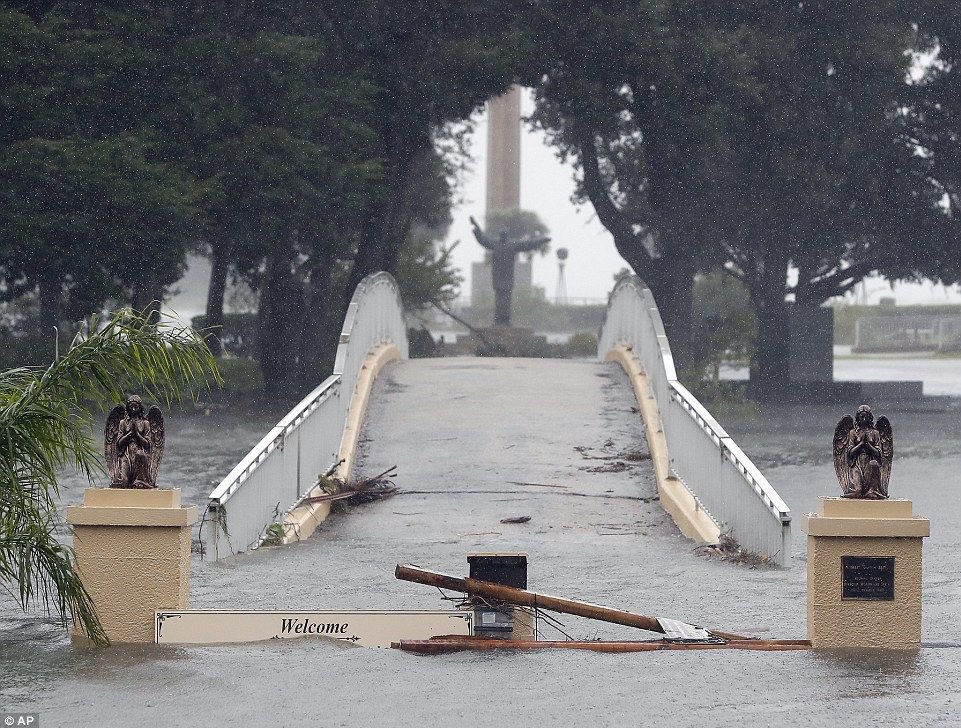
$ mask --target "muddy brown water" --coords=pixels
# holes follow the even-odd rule
[[[620,457],[646,449],[627,380],[616,366],[579,362],[437,360],[391,366],[378,386],[364,435],[363,468],[370,472],[398,464],[398,486],[412,492],[332,518],[306,543],[244,554],[221,564],[193,560],[193,607],[257,609],[448,608],[437,591],[392,579],[393,565],[403,561],[454,573],[466,573],[466,552],[474,550],[526,550],[530,555],[530,588],[735,631],[750,630],[767,637],[804,636],[805,572],[800,516],[834,488],[826,443],[839,414],[833,408],[768,408],[751,418],[721,420],[785,498],[795,515],[793,559],[790,569],[754,570],[697,557],[658,506],[648,462]],[[105,650],[74,648],[53,620],[21,613],[0,600],[0,711],[34,711],[44,726],[259,726],[422,726],[520,724],[765,725],[954,725],[961,721],[961,537],[955,525],[961,518],[961,414],[950,402],[934,411],[884,410],[896,427],[898,453],[891,492],[914,500],[916,512],[932,517],[932,535],[925,547],[923,635],[926,647],[916,654],[739,652],[607,654],[549,651],[422,657],[391,651],[347,647],[319,638],[212,647],[115,646]],[[277,419],[227,412],[182,415],[170,423],[169,472],[192,502],[202,503],[209,489]],[[576,638],[635,638],[643,633],[561,616],[563,629]],[[63,502],[77,500],[83,484],[67,478]],[[500,524],[501,517],[531,515],[528,524]],[[595,467],[619,460],[631,464],[624,470]]]

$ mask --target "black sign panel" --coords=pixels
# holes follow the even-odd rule
[[[894,557],[842,556],[842,599],[894,601]]]

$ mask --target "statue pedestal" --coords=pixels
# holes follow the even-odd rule
[[[930,523],[928,519],[913,516],[911,500],[873,500],[820,498],[818,514],[808,514],[804,520],[807,533],[807,613],[808,637],[815,648],[853,648],[918,649],[921,637],[921,610],[922,539],[930,535]]]
[[[478,330],[486,341],[472,334],[469,338],[470,345],[474,354],[482,356],[541,357],[546,355],[549,348],[546,336],[535,334],[532,329],[512,326],[494,326]]]
[[[105,632],[112,642],[154,642],[155,609],[184,610],[188,603],[191,538],[191,527],[197,520],[197,506],[181,506],[181,489],[161,490],[90,489],[85,490],[83,504],[67,507],[67,522],[72,525],[77,563],[84,585],[92,597]]]

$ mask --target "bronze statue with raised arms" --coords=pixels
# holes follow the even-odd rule
[[[511,317],[511,301],[514,284],[514,263],[516,255],[520,253],[531,252],[543,246],[552,239],[548,236],[542,236],[512,240],[508,238],[507,232],[502,230],[496,239],[489,237],[480,227],[474,218],[470,217],[474,235],[479,244],[491,252],[491,269],[492,285],[495,295],[495,307],[494,324],[498,326],[509,326]]]

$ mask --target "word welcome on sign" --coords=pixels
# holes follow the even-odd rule
[[[224,644],[319,636],[365,647],[389,648],[392,642],[403,640],[423,640],[440,635],[470,635],[472,631],[473,612],[433,611],[360,611],[338,612],[327,611],[311,612],[206,610],[156,611],[155,640],[161,644]]]

